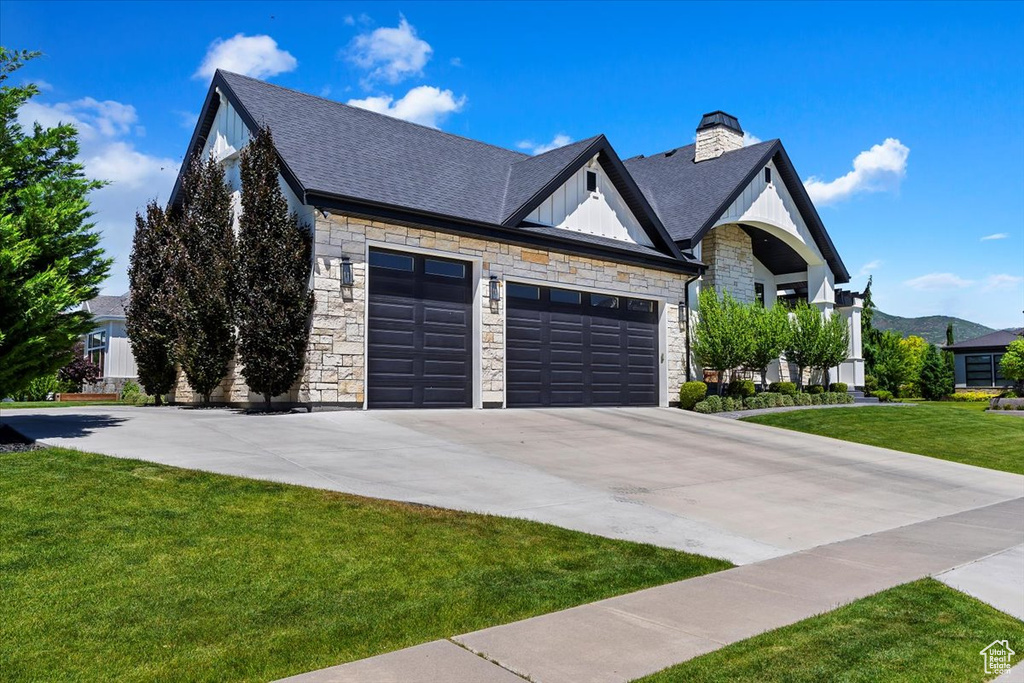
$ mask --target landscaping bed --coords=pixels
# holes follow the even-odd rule
[[[643,683],[682,683],[688,681],[705,683],[768,682],[817,683],[821,681],[910,682],[981,682],[995,677],[985,674],[980,651],[995,639],[1007,639],[1017,651],[1024,642],[1024,623],[930,578],[889,589],[831,612],[747,639],[641,679]]]
[[[789,407],[805,407],[850,404],[854,403],[854,397],[847,392],[847,385],[842,383],[833,383],[831,392],[821,385],[808,386],[805,391],[799,391],[795,383],[787,382],[771,383],[768,391],[757,393],[753,382],[749,380],[737,380],[729,383],[722,396],[715,394],[707,395],[707,383],[696,381],[687,382],[681,386],[679,394],[681,408],[704,414]]]
[[[300,487],[199,472],[123,459],[49,448],[24,453],[0,453],[0,592],[0,654],[5,680],[272,680],[727,568],[730,563],[677,551],[594,536],[539,523],[371,499]]]
[[[895,410],[881,406],[863,406],[853,410],[799,411],[743,417],[746,421],[820,435],[1020,474],[1024,474],[1024,421],[1006,419],[986,411],[987,403],[942,401],[938,402],[917,401],[913,410]]]

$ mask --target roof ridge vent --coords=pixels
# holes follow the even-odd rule
[[[675,148],[664,153],[664,156],[667,158],[672,156],[677,152],[679,148]]]

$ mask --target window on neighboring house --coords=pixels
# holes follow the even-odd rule
[[[997,354],[993,356],[993,362],[995,378],[997,386],[1008,383],[1008,379],[1003,376],[1001,366],[1001,361],[1004,354]]]
[[[91,332],[87,337],[86,350],[86,357],[101,369],[101,371],[105,371],[104,361],[107,348],[107,333],[103,330]]]
[[[764,283],[756,282],[754,286],[755,292],[755,300],[764,307],[765,304],[765,294]]]
[[[597,192],[597,173],[593,171],[586,171],[586,188],[588,192]]]
[[[967,386],[993,386],[993,373],[992,356],[988,354],[981,355],[969,355],[965,357],[966,380]]]

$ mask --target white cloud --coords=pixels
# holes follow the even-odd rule
[[[571,137],[563,133],[557,133],[549,143],[536,143],[530,140],[524,140],[517,143],[517,147],[533,155],[541,154],[564,146],[569,144],[573,141]]]
[[[291,71],[297,67],[297,60],[288,52],[279,48],[276,41],[267,35],[246,36],[240,33],[226,40],[217,39],[212,42],[201,64],[193,76],[198,79],[210,79],[218,68],[257,78],[264,78]]]
[[[460,57],[454,57],[450,59],[450,65],[454,67],[462,67],[463,65]]]
[[[421,74],[433,51],[431,46],[425,41],[417,37],[415,29],[408,22],[404,16],[400,16],[399,26],[394,28],[380,27],[371,32],[357,36],[353,41],[349,51],[349,59],[359,67],[369,70],[369,80],[381,80],[394,84],[409,76]]]
[[[974,285],[974,281],[965,279],[951,273],[932,273],[924,275],[905,281],[904,285],[916,290],[928,290],[961,289]]]
[[[846,199],[855,194],[896,189],[906,172],[907,160],[910,150],[897,139],[888,137],[884,142],[858,154],[854,160],[852,171],[834,180],[826,182],[815,177],[808,178],[804,184],[811,198],[816,204],[823,205]]]
[[[356,22],[355,18],[351,15],[347,15],[343,18],[343,22],[347,25],[350,26],[354,26]]]
[[[34,84],[40,92],[49,92],[53,90],[54,86],[46,80],[40,79],[34,79],[32,80],[26,80],[22,82],[26,85]]]
[[[1009,233],[994,233],[981,238],[981,241],[1001,240],[1009,237]]]
[[[28,131],[36,121],[45,127],[51,127],[63,122],[74,126],[79,130],[80,156],[88,178],[111,181],[108,185],[90,194],[89,198],[94,221],[102,234],[102,244],[108,255],[116,258],[110,277],[104,286],[105,293],[120,294],[127,290],[127,267],[134,227],[134,214],[153,198],[166,203],[180,164],[173,159],[150,155],[138,150],[135,145],[143,128],[137,124],[138,116],[134,106],[111,100],[101,101],[88,97],[71,102],[43,103],[29,99],[18,112],[19,123]]]
[[[750,132],[744,131],[742,142],[743,147],[755,145],[763,141],[760,138]]]
[[[1005,274],[995,274],[987,277],[985,282],[984,289],[987,290],[1016,289],[1022,283],[1024,283],[1024,277]]]
[[[349,105],[435,128],[439,128],[439,123],[447,114],[460,111],[468,100],[465,96],[455,97],[451,90],[441,90],[437,87],[424,85],[413,88],[403,97],[396,101],[393,96],[387,95],[348,100]]]
[[[878,270],[883,265],[883,260],[875,259],[863,265],[860,269],[855,277],[864,277]]]

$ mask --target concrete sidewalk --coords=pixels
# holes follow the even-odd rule
[[[1024,498],[1001,503],[848,540],[700,577],[468,634],[286,679],[292,683],[416,681],[515,681],[511,674],[539,683],[572,682],[623,683],[755,635],[793,623],[900,584],[941,573],[981,558],[995,556],[1024,542]]]

